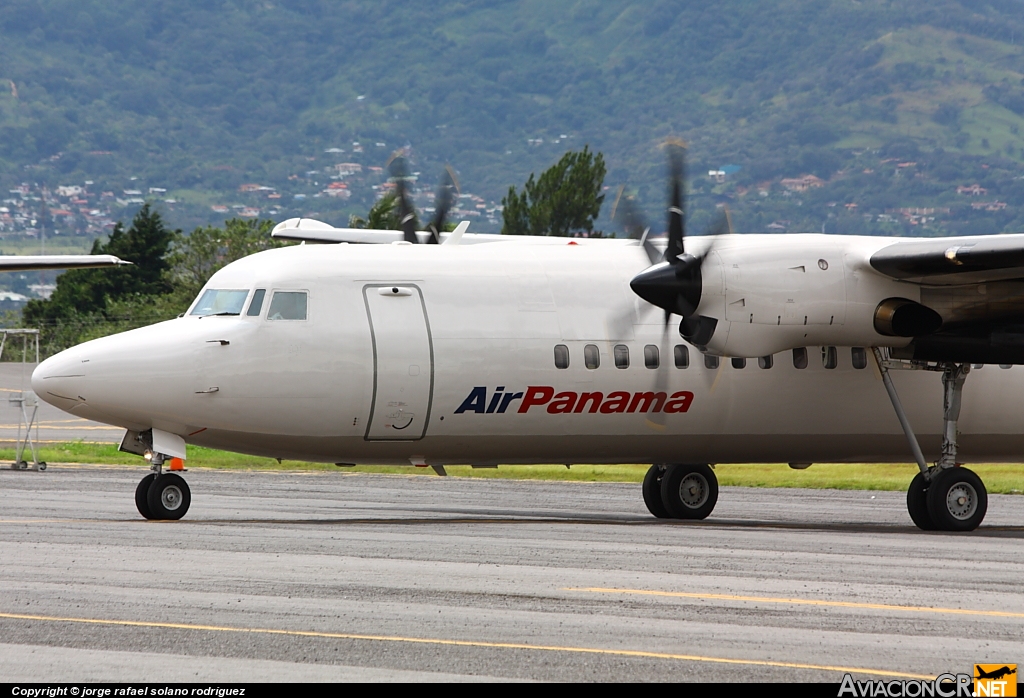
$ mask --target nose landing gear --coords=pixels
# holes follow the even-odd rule
[[[154,454],[153,463],[153,472],[145,476],[136,488],[135,503],[140,514],[145,518],[151,520],[179,520],[187,513],[191,500],[190,490],[185,480],[175,473],[162,473],[163,458],[158,454]]]
[[[968,364],[945,363],[934,366],[923,364],[906,364],[885,359],[877,347],[874,352],[885,386],[920,470],[910,484],[907,497],[908,511],[914,523],[922,530],[971,531],[980,525],[987,511],[987,492],[979,476],[971,470],[957,466],[957,427],[960,411],[963,386],[970,368]],[[941,455],[934,466],[928,466],[901,404],[889,374],[889,368],[902,368],[941,371],[944,391],[943,432]]]

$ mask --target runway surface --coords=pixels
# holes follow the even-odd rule
[[[119,443],[124,433],[124,429],[74,417],[39,399],[36,420],[39,426],[33,431],[41,444],[75,441]],[[24,418],[20,398],[31,391],[31,374],[37,364],[32,363],[4,362],[0,364],[0,446],[13,448],[24,431],[20,424]],[[31,400],[27,411],[31,417]]]
[[[922,533],[911,526],[901,493],[723,488],[714,517],[699,523],[659,522],[645,513],[637,485],[499,481],[329,473],[187,472],[194,502],[185,520],[173,523],[144,522],[134,510],[133,493],[143,468],[55,466],[43,473],[0,470],[0,676],[7,681],[467,680],[840,681],[846,669],[862,679],[968,672],[974,662],[1024,663],[1024,496],[992,496],[986,526],[971,534]]]

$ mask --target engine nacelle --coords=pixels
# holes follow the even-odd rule
[[[920,304],[919,286],[885,277],[872,269],[867,261],[879,243],[869,239],[814,235],[769,236],[744,235],[719,238],[701,268],[703,285],[698,314],[718,321],[712,336],[705,346],[708,353],[723,356],[752,358],[808,346],[906,347],[914,336],[936,331],[943,321],[936,312]]]

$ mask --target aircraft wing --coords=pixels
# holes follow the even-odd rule
[[[907,240],[884,247],[870,256],[870,264],[876,271],[896,279],[932,285],[958,285],[1010,279],[1024,279],[1024,234]]]
[[[125,265],[132,264],[112,255],[38,255],[34,256],[12,255],[1,255],[0,260],[0,272],[7,271],[26,271],[60,269],[93,268]]]
[[[320,221],[312,219],[293,218],[278,224],[272,231],[272,237],[280,239],[322,243],[388,244],[404,241],[403,231],[348,228],[336,228]],[[563,237],[535,236],[513,236],[478,233],[466,233],[469,223],[464,220],[453,233],[444,232],[440,234],[440,243],[446,242],[450,236],[458,235],[459,230],[464,231],[453,242],[463,245],[490,243],[552,245],[563,245],[568,243],[568,239]],[[427,243],[432,233],[424,230],[416,233],[420,243]],[[603,242],[608,239],[593,239],[573,238],[576,244]],[[619,245],[629,241],[619,240]]]

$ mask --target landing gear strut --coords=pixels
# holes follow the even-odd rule
[[[163,459],[162,454],[154,454],[152,460],[152,472],[142,479],[136,489],[135,500],[138,511],[144,518],[152,520],[177,520],[182,518],[188,510],[191,500],[190,490],[184,479],[175,473],[164,473],[162,469]]]
[[[911,482],[907,496],[908,511],[915,524],[923,530],[966,531],[975,530],[981,523],[987,510],[987,492],[980,478],[973,471],[957,466],[957,425],[960,413],[963,386],[970,369],[969,364],[944,363],[934,366],[896,362],[885,359],[877,347],[874,352],[886,389],[919,467],[920,471]],[[942,453],[934,466],[929,467],[904,411],[889,374],[889,368],[904,368],[941,371],[944,397]]]
[[[644,500],[650,512],[658,518],[703,519],[710,515],[717,502],[718,494],[718,482],[713,470],[707,464],[655,464],[649,469],[643,484],[643,492]]]

